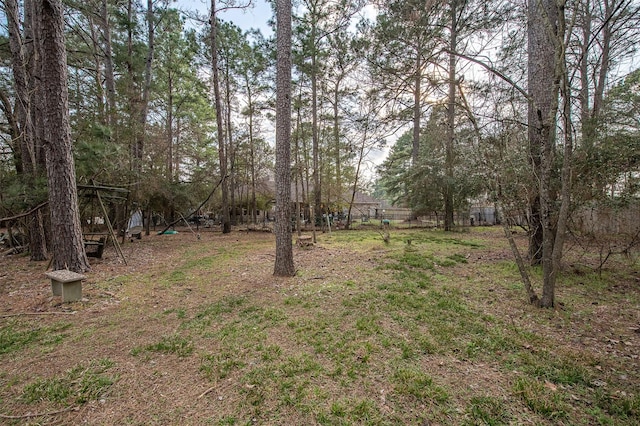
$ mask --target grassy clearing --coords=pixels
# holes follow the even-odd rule
[[[183,328],[193,330],[202,337],[222,342],[212,352],[201,354],[201,373],[212,383],[233,376],[243,385],[238,412],[249,411],[244,417],[236,416],[233,424],[240,424],[250,418],[277,419],[285,407],[293,408],[304,419],[322,424],[406,424],[425,420],[494,424],[506,424],[516,418],[506,406],[523,408],[543,421],[555,422],[572,416],[571,406],[598,406],[603,398],[591,396],[591,379],[597,375],[593,361],[578,360],[575,354],[554,350],[552,344],[495,316],[485,314],[470,304],[457,286],[438,284],[436,268],[454,268],[468,263],[468,256],[459,249],[479,250],[484,246],[475,239],[451,238],[414,232],[401,234],[403,242],[391,245],[380,259],[379,271],[388,271],[392,274],[372,274],[359,282],[351,280],[330,287],[332,305],[323,304],[328,289],[321,284],[306,289],[304,298],[289,297],[283,300],[269,300],[270,306],[260,306],[243,299],[224,299],[205,307],[184,323]],[[464,363],[490,362],[506,374],[514,372],[515,382],[497,383],[510,397],[505,401],[481,394],[460,399],[458,385],[435,376],[421,366],[432,355],[454,358]],[[332,234],[331,245],[360,243],[365,247],[375,247],[377,236],[373,234]],[[364,388],[377,397],[343,399],[318,391],[318,383],[341,394],[357,394]],[[616,420],[626,421],[633,410],[632,401],[621,405],[632,407]],[[510,266],[503,269],[505,281],[511,279],[514,269]],[[270,344],[271,336],[278,336],[278,344]],[[371,377],[383,377],[383,383],[376,383]],[[600,416],[612,410],[601,407]],[[378,399],[387,392],[383,405]],[[531,352],[533,346],[546,349]],[[411,236],[411,245],[404,243]]]
[[[133,363],[162,377],[159,364],[171,363],[171,369],[208,389],[198,398],[189,398],[190,404],[207,403],[206,419],[193,424],[245,425],[252,424],[389,425],[424,424],[502,425],[511,424],[638,424],[640,420],[640,378],[635,363],[638,357],[635,333],[628,329],[633,313],[617,316],[616,303],[637,307],[638,290],[620,293],[610,290],[619,284],[612,275],[568,274],[560,283],[559,299],[566,305],[555,311],[540,311],[526,305],[516,269],[509,260],[478,261],[494,250],[494,237],[472,232],[451,235],[436,231],[393,230],[391,244],[383,245],[376,231],[336,232],[320,236],[319,247],[296,253],[299,273],[294,279],[263,283],[264,275],[248,278],[234,287],[227,281],[258,249],[250,240],[236,242],[226,249],[183,248],[173,265],[118,281],[128,296],[132,285],[153,287],[164,296],[161,312],[139,314],[167,325],[150,340],[136,343],[119,363]],[[83,374],[104,379],[98,390],[82,392],[68,384],[82,381],[80,372],[31,382],[8,375],[0,378],[34,397],[20,397],[25,404],[43,399],[61,405],[93,398],[110,386],[118,386],[118,377],[94,366],[85,366]],[[9,353],[48,347],[37,334],[31,335],[24,324],[9,322],[2,325],[2,361]],[[605,310],[604,303],[612,304],[616,327],[595,321]],[[180,284],[185,280],[196,282],[193,299],[187,299]],[[141,310],[142,303],[132,303],[121,308]],[[212,275],[226,284],[223,293]],[[132,312],[121,312],[122,318],[133,319]],[[75,332],[63,327],[57,333]]]

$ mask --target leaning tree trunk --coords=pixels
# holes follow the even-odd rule
[[[368,141],[368,128],[369,124],[367,119],[358,153],[358,159],[357,159],[353,185],[351,189],[351,195],[348,207],[347,219],[345,228],[350,229],[352,222],[351,216],[359,181],[360,176],[361,172],[361,167],[364,160],[364,152],[366,144]]]
[[[68,269],[81,273],[90,269],[84,249],[78,204],[75,169],[72,151],[68,103],[67,70],[67,57],[65,47],[63,10],[61,0],[43,0],[41,4],[42,56],[42,81],[45,104],[45,146],[47,170],[49,185],[49,202],[51,214],[52,238],[54,259],[53,264],[54,269]]]
[[[277,64],[276,87],[276,217],[275,225],[276,245],[276,257],[274,269],[274,276],[295,276],[295,271],[293,259],[291,222],[291,175],[290,171],[291,113],[291,0],[277,0],[276,6],[277,22]]]

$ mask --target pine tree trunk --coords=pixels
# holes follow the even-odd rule
[[[33,41],[33,43],[27,43],[26,48],[28,61],[27,66],[29,81],[31,113],[31,121],[34,127],[34,143],[35,165],[38,178],[45,178],[47,171],[45,148],[45,127],[44,123],[45,107],[44,90],[41,79],[42,59],[42,53],[40,11],[41,3],[37,0],[25,0],[25,38]],[[37,224],[42,223],[42,231],[38,238],[40,238],[49,255],[51,251],[51,224],[48,213],[40,212],[40,218],[35,220]]]
[[[416,48],[416,54],[417,58],[416,63],[414,89],[413,127],[412,148],[412,161],[414,167],[418,165],[421,126],[422,106],[421,102],[422,96],[421,81],[422,83],[422,59],[420,49]]]
[[[251,192],[251,198],[250,202],[251,208],[251,223],[255,225],[257,222],[257,210],[256,187],[255,143],[253,132],[253,113],[254,115],[252,96],[250,86],[248,83],[247,85],[249,108],[249,133],[250,155],[250,170]]]
[[[449,78],[448,107],[447,111],[448,133],[445,145],[445,167],[446,179],[444,193],[445,214],[444,221],[444,227],[445,231],[452,231],[454,227],[454,222],[453,177],[453,154],[455,135],[455,109],[456,105],[455,101],[456,85],[456,67],[457,33],[458,28],[457,15],[458,9],[456,0],[451,0],[450,5],[450,44],[449,65]]]
[[[231,167],[230,173],[230,179],[229,202],[231,211],[230,214],[230,224],[235,226],[237,223],[237,217],[236,194],[237,180],[235,164],[235,149],[233,135],[232,110],[231,89],[231,79],[229,67],[229,62],[228,59],[225,63],[225,100],[226,106],[225,110],[226,114],[226,127],[228,154],[228,163]]]
[[[333,135],[335,146],[335,157],[336,167],[335,171],[336,179],[336,200],[339,208],[343,198],[342,179],[342,165],[340,141],[340,127],[339,106],[339,101],[340,85],[342,74],[337,80],[334,93],[333,104],[334,125],[333,126]]]
[[[167,176],[170,182],[175,182],[178,173],[178,169],[174,169],[175,159],[174,147],[175,147],[174,141],[173,122],[173,95],[174,97],[173,88],[173,76],[170,68],[167,77],[167,118],[166,122],[167,142],[168,149],[167,168]]]
[[[105,84],[107,95],[107,125],[114,128],[116,124],[116,101],[115,97],[116,93],[115,88],[115,83],[113,57],[111,35],[111,30],[109,21],[108,6],[107,0],[101,0],[100,14],[101,18],[101,27],[104,43],[104,56],[105,78]]]
[[[63,10],[61,0],[42,0],[41,5],[42,43],[42,80],[45,102],[45,143],[47,171],[49,182],[49,202],[51,214],[52,237],[54,260],[53,265],[54,269],[68,269],[78,272],[88,271],[90,267],[84,250],[77,195],[75,168],[72,152],[68,103],[67,70],[67,59],[65,47]]]
[[[312,165],[313,171],[312,175],[313,185],[313,191],[314,211],[319,213],[322,197],[320,171],[319,133],[318,112],[318,62],[317,58],[318,54],[317,39],[317,22],[312,21],[311,26],[311,38],[312,42],[311,51],[311,75],[310,73],[311,87],[312,131]],[[317,16],[318,11],[316,8],[317,4],[313,2],[312,9],[310,12],[312,16]]]
[[[315,51],[312,56],[312,73],[311,77],[312,99],[312,163],[313,171],[312,175],[313,183],[314,211],[318,212],[320,211],[321,199],[322,195],[320,178],[319,143],[318,120],[317,80],[316,71],[317,65]]]
[[[136,166],[135,170],[139,176],[142,170],[142,163],[144,152],[144,147],[146,135],[146,128],[151,88],[152,73],[155,45],[155,24],[153,5],[153,0],[147,0],[147,8],[146,12],[147,26],[147,40],[148,38],[147,54],[145,62],[144,83],[142,90],[142,97],[138,119],[139,125],[136,142]]]
[[[276,86],[276,214],[275,228],[276,242],[276,257],[274,269],[274,275],[287,277],[296,275],[293,259],[291,220],[291,166],[290,162],[291,122],[291,0],[277,0],[276,6],[277,26],[277,63]]]
[[[211,7],[210,17],[211,33],[210,35],[213,84],[216,114],[217,136],[218,141],[220,170],[222,181],[221,189],[222,217],[222,232],[226,234],[231,232],[228,195],[229,195],[229,186],[227,177],[227,161],[223,122],[222,118],[223,116],[218,67],[217,31],[216,0],[211,0]]]
[[[17,101],[15,111],[17,116],[16,121],[19,131],[16,135],[19,141],[22,178],[27,187],[33,188],[40,170],[37,159],[36,134],[32,110],[32,99],[30,95],[30,82],[35,82],[35,78],[30,80],[27,68],[27,57],[20,29],[20,22],[18,5],[15,0],[6,0],[5,5],[5,12],[7,16],[12,63]],[[45,231],[41,211],[37,210],[31,214],[28,220],[28,226],[30,259],[36,261],[45,260],[48,256],[46,244]],[[30,22],[25,20],[25,32],[30,31]]]

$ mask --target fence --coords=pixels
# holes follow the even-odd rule
[[[573,216],[573,229],[584,234],[588,233],[596,235],[634,235],[640,232],[640,201],[636,201],[624,207],[613,207],[598,205],[586,206],[579,209]]]

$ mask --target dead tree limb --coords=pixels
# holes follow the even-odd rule
[[[503,228],[507,239],[511,248],[513,254],[521,276],[530,303],[536,306],[539,306],[540,301],[537,295],[534,290],[532,285],[523,260],[510,230],[509,229],[506,221],[503,221]]]
[[[31,215],[31,214],[47,205],[50,201],[45,201],[29,210],[29,211],[18,214],[10,217],[0,218],[0,224],[4,222],[7,222],[19,219],[26,216]]]
[[[77,411],[80,407],[69,407],[64,409],[56,411],[49,412],[43,413],[30,413],[23,415],[8,415],[0,414],[0,418],[5,419],[22,419],[38,417],[50,416],[60,414],[71,411]]]

